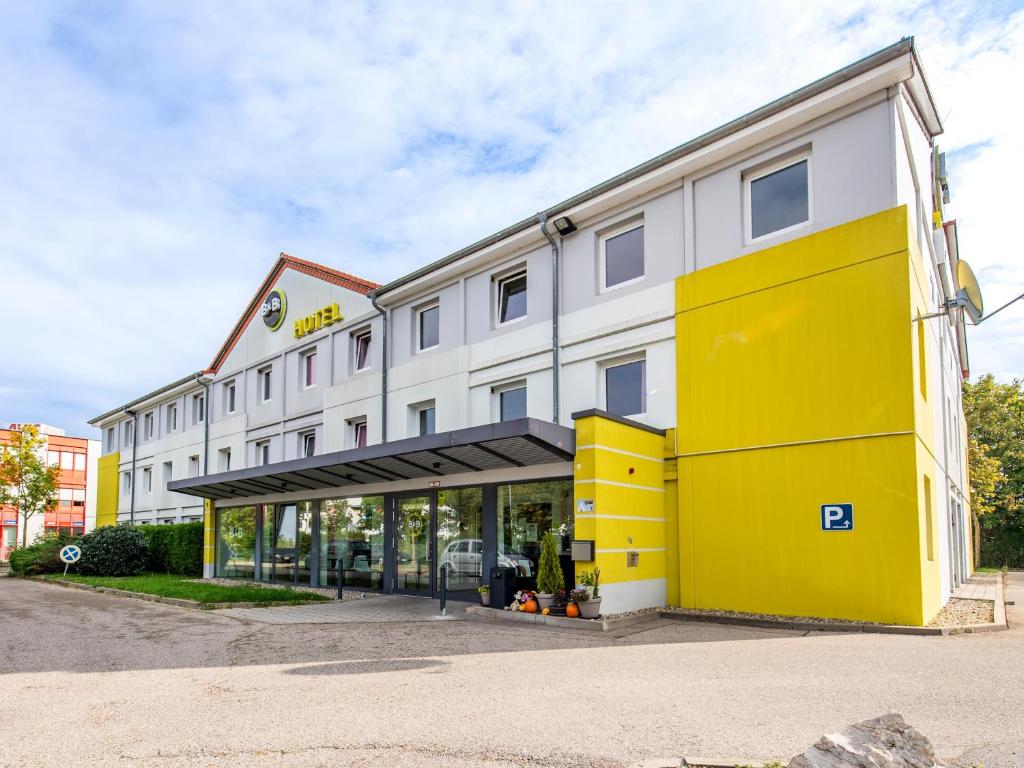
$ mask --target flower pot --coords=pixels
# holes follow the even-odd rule
[[[484,606],[491,606],[491,597],[489,592],[484,593],[480,593],[481,604]]]
[[[582,619],[595,619],[599,617],[602,598],[597,598],[578,603]]]
[[[536,599],[540,609],[550,608],[554,602],[554,594],[536,593]]]

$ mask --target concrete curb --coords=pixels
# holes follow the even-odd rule
[[[471,605],[465,609],[467,613],[487,620],[530,625],[543,625],[565,629],[603,632],[650,621],[657,618],[657,615],[650,613],[614,618],[607,618],[591,620],[558,616],[536,614],[500,609],[478,605]]]
[[[176,607],[198,610],[212,610],[234,608],[252,608],[275,607],[304,605],[327,602],[320,600],[290,601],[209,603],[149,594],[69,581],[61,579],[47,579],[39,577],[25,577],[31,580],[48,584],[52,584],[67,588],[98,592],[128,599],[134,599],[170,605]]]
[[[649,758],[629,765],[628,768],[735,768],[739,766],[746,768],[763,768],[764,763],[760,761],[752,761],[748,759],[727,759],[719,757],[710,758],[698,757],[664,757],[660,758]]]

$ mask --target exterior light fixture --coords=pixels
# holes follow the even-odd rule
[[[553,220],[553,225],[559,234],[564,237],[576,231],[577,227],[568,216],[563,216]]]

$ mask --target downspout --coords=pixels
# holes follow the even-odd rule
[[[211,415],[210,383],[204,374],[197,374],[196,378],[202,385],[204,389],[204,420],[203,467],[203,474],[205,477],[208,473],[208,454],[209,426]]]
[[[126,413],[131,416],[133,425],[132,434],[133,439],[132,450],[130,493],[130,517],[129,524],[134,525],[135,502],[136,480],[136,468],[137,446],[138,439],[137,434],[138,430],[137,419],[137,413],[128,409]]]
[[[552,364],[552,423],[559,424],[560,391],[559,346],[559,280],[560,254],[558,244],[547,228],[547,215],[542,212],[538,216],[541,232],[551,245],[552,255],[552,338],[551,342]]]
[[[388,370],[388,323],[387,312],[378,304],[375,292],[369,292],[368,297],[373,307],[381,314],[382,320],[382,373],[381,396],[382,400],[381,407],[381,443],[387,443],[387,430]]]

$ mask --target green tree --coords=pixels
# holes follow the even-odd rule
[[[991,374],[986,374],[973,383],[965,382],[963,386],[964,411],[969,431],[970,478],[972,486],[972,515],[977,532],[976,564],[1024,566],[1024,379],[1015,379],[1008,383],[998,383]]]
[[[38,428],[33,425],[26,425],[20,430],[12,431],[10,441],[0,446],[0,506],[15,507],[22,519],[22,547],[27,546],[27,523],[30,518],[53,507],[56,500],[60,469],[56,466],[47,466],[44,460],[44,439],[39,436]]]
[[[564,589],[564,576],[558,555],[557,540],[554,534],[549,531],[543,535],[537,580],[538,591],[543,594],[556,594],[560,589]]]

